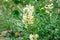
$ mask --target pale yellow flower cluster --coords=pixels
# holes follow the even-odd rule
[[[53,9],[53,3],[46,5],[45,6],[46,11],[44,12],[49,13],[50,13],[50,10]]]
[[[23,9],[23,14],[24,12],[23,17],[23,23],[28,24],[33,24],[34,22],[34,18],[33,14],[34,10],[34,6],[28,5]]]
[[[26,5],[26,6],[23,10],[24,13],[28,13],[32,14],[34,11],[34,6],[28,5]]]
[[[49,10],[53,8],[53,3],[50,4],[45,6],[45,8]]]
[[[36,39],[40,36],[37,34],[30,34],[29,39],[32,40],[38,40]]]
[[[33,17],[31,14],[24,14],[23,17],[23,22],[27,24],[33,24],[34,22],[33,23],[34,19],[34,15]]]

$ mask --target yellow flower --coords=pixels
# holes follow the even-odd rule
[[[34,6],[28,5],[26,5],[26,6],[23,10],[24,13],[30,13],[30,14],[34,12]]]
[[[29,14],[24,14],[23,17],[23,23],[28,24],[33,24],[34,22],[33,23],[34,19],[34,16]]]
[[[47,13],[51,13],[50,12],[53,8],[53,3],[52,3],[48,5],[45,5],[45,10],[46,8],[45,12]]]
[[[39,38],[38,34],[30,34],[29,39],[32,40],[37,40],[38,36]]]
[[[48,5],[45,5],[45,9],[49,10],[52,9],[53,9],[53,3],[52,3]]]
[[[50,13],[50,11],[49,10],[45,10],[46,13]]]
[[[22,20],[24,24],[33,24],[34,22],[33,23],[34,19],[33,13],[34,11],[34,6],[29,5],[25,5],[27,6],[23,9],[23,14],[24,12],[23,16],[23,20]]]

